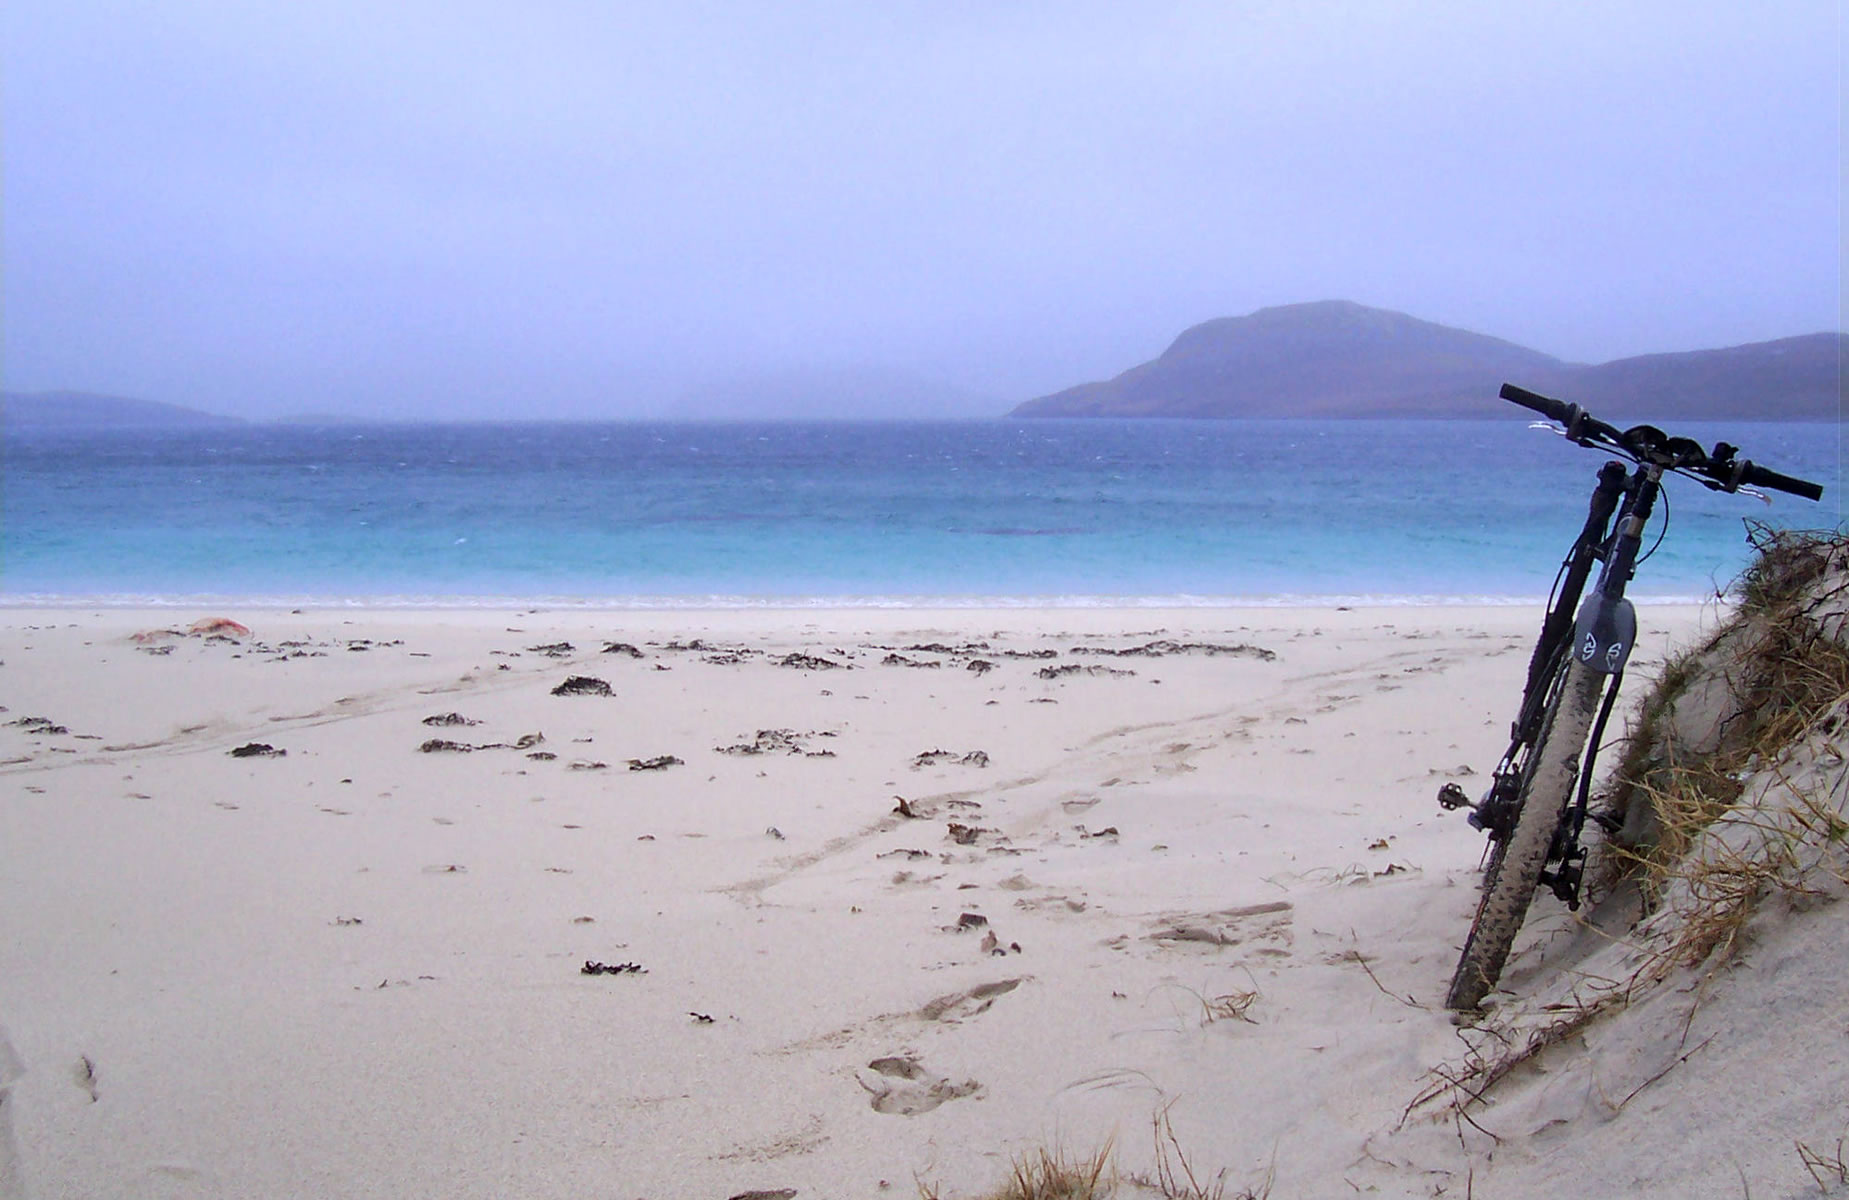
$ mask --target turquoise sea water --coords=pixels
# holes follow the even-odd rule
[[[111,604],[237,602],[431,605],[525,603],[637,606],[908,604],[1193,604],[1226,602],[1528,600],[1545,596],[1602,458],[1517,419],[1473,422],[1006,422],[263,426],[6,437],[0,486],[0,602]],[[1778,495],[1770,506],[1672,481],[1669,535],[1632,588],[1637,596],[1701,598],[1727,582],[1747,560],[1743,517],[1808,528],[1839,523],[1840,435],[1835,426],[1693,424],[1675,432],[1736,442],[1754,460],[1826,484],[1822,506]]]

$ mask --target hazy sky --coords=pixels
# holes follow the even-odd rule
[[[1579,362],[1841,328],[1842,25],[1838,0],[1141,2],[572,3],[567,0],[11,0],[4,11],[4,385],[12,391],[64,387],[138,396],[240,414],[619,415],[667,411],[687,395],[773,395],[795,405],[815,372],[862,396],[944,387],[987,398],[986,411],[1135,365],[1194,322],[1282,303],[1344,297],[1500,336]]]

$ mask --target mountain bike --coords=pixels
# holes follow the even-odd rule
[[[1824,491],[1819,485],[1774,472],[1737,456],[1739,448],[1721,441],[1710,449],[1647,424],[1620,430],[1574,405],[1505,384],[1499,396],[1547,417],[1553,430],[1581,447],[1608,451],[1627,461],[1608,461],[1599,469],[1586,521],[1561,566],[1527,671],[1523,696],[1509,744],[1481,798],[1473,803],[1455,783],[1444,784],[1437,799],[1446,810],[1469,809],[1468,822],[1489,836],[1481,899],[1448,991],[1446,1004],[1451,1010],[1474,1011],[1497,984],[1534,895],[1543,884],[1574,912],[1580,904],[1587,854],[1584,838],[1588,817],[1610,835],[1619,823],[1608,814],[1588,812],[1593,767],[1636,635],[1636,614],[1624,591],[1636,571],[1646,530],[1667,473],[1687,476],[1713,490],[1763,496],[1756,488],[1774,489],[1816,501]],[[1601,571],[1588,596],[1585,587],[1596,563]]]

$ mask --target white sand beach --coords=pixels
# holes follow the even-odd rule
[[[980,1195],[1040,1148],[1085,1156],[1110,1142],[1125,1174],[1159,1172],[1152,1124],[1161,1114],[1200,1179],[1283,1197],[1558,1195],[1563,1152],[1582,1195],[1795,1195],[1810,1184],[1786,1137],[1715,1118],[1699,1151],[1664,1146],[1656,1091],[1629,1107],[1587,1096],[1457,1115],[1416,1101],[1462,1044],[1440,1000],[1473,909],[1482,837],[1433,802],[1440,782],[1478,786],[1502,749],[1538,615],[1527,607],[1375,609],[583,612],[0,611],[0,1118],[0,1191],[20,1197],[553,1196],[671,1197]],[[1646,608],[1641,659],[1657,660],[1715,618],[1697,608]],[[1504,985],[1529,987],[1533,948],[1571,926],[1561,905],[1541,902]],[[134,637],[209,616],[235,618],[250,634]],[[552,694],[571,676],[607,682],[609,694]]]

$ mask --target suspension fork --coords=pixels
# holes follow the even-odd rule
[[[1546,619],[1529,664],[1521,711],[1510,732],[1517,745],[1532,739],[1546,704],[1545,688],[1540,685],[1548,678],[1563,640],[1571,626],[1594,561],[1603,556],[1614,512],[1629,487],[1629,476],[1624,464],[1610,460],[1601,467],[1590,502],[1587,520],[1569,553],[1561,586]]]
[[[1645,462],[1629,478],[1626,501],[1616,523],[1616,529],[1606,547],[1599,580],[1574,620],[1570,652],[1593,670],[1609,676],[1621,673],[1634,644],[1635,612],[1623,593],[1635,570],[1643,536],[1660,490],[1661,467]]]
[[[1626,501],[1606,550],[1600,579],[1575,620],[1569,652],[1588,667],[1609,677],[1603,702],[1585,748],[1572,805],[1563,815],[1540,880],[1572,909],[1578,910],[1586,853],[1579,840],[1587,817],[1591,784],[1603,733],[1617,697],[1625,665],[1635,643],[1636,623],[1635,610],[1624,594],[1628,581],[1633,577],[1644,533],[1660,489],[1661,466],[1645,463],[1629,478]]]

